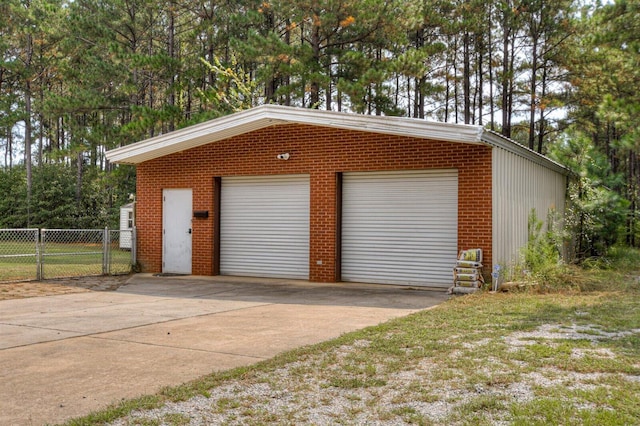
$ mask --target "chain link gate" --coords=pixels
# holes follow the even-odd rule
[[[106,230],[107,242],[104,270],[104,274],[113,275],[127,274],[131,272],[133,266],[136,262],[135,239],[135,228],[131,230]]]
[[[103,253],[105,249],[105,232],[101,230],[76,230],[54,229],[42,229],[41,234],[41,275],[43,279],[83,276],[100,275],[104,274],[104,258]]]
[[[39,272],[39,229],[0,229],[0,282],[33,280],[40,279]]]
[[[24,281],[85,276],[129,274],[135,262],[135,230],[105,230],[87,229],[76,230],[68,229],[0,229],[0,282]]]

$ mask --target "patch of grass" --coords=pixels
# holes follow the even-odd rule
[[[171,413],[173,414],[168,414],[163,417],[163,423],[170,426],[185,426],[190,424],[190,417],[186,415],[177,413]]]
[[[238,399],[230,398],[221,398],[216,401],[213,405],[214,410],[219,413],[221,413],[229,410],[233,410],[241,407],[242,403]]]
[[[613,374],[620,373],[630,375],[640,375],[640,367],[637,363],[636,359],[619,354],[614,358],[606,358],[590,355],[586,355],[580,358],[570,360],[572,361],[561,365],[568,371],[572,371],[580,373],[606,373]]]
[[[454,298],[435,308],[342,336],[331,341],[290,351],[251,366],[213,374],[181,386],[165,389],[156,396],[124,403],[107,411],[68,424],[96,424],[127,415],[132,410],[144,410],[167,401],[181,402],[197,395],[211,396],[220,385],[237,387],[237,397],[217,399],[210,409],[230,422],[247,424],[294,423],[328,412],[324,418],[329,423],[373,423],[380,421],[420,424],[492,424],[498,421],[517,425],[576,424],[640,424],[640,383],[635,379],[640,373],[640,288],[635,274],[617,270],[611,273],[593,274],[588,279],[604,283],[590,291],[563,291],[541,294],[533,292],[502,294],[479,294]],[[278,393],[286,389],[290,401],[285,418],[274,419],[271,396],[246,396],[243,391],[256,383]],[[517,346],[511,346],[515,335],[520,335]],[[441,406],[448,407],[437,414],[433,410]],[[336,408],[337,400],[343,401],[344,407]],[[624,280],[613,286],[610,280]],[[539,331],[546,330],[552,337]]]
[[[640,353],[640,334],[633,334],[621,338],[611,342],[610,345],[614,347],[622,353],[628,356],[632,356],[635,354]]]
[[[572,403],[559,399],[541,398],[537,398],[533,401],[522,403],[513,403],[510,407],[511,421],[513,425],[522,426],[546,426],[552,424],[572,425],[578,424],[577,409]]]
[[[379,387],[383,386],[387,383],[384,379],[372,378],[350,377],[334,377],[328,381],[327,386],[345,389],[353,389],[373,387]]]
[[[136,419],[130,423],[134,426],[159,426],[161,425],[161,421],[157,419]]]
[[[84,417],[70,420],[63,424],[70,426],[92,426],[107,423],[130,414],[133,410],[148,410],[160,407],[164,399],[156,395],[150,395],[130,400],[126,400],[116,404],[112,405],[105,409],[88,415]]]
[[[574,391],[575,398],[580,399],[593,406],[593,416],[598,417],[613,412],[617,414],[617,418],[624,422],[624,424],[631,424],[640,418],[640,384],[636,381],[623,381],[628,385],[623,388],[616,386],[606,388],[602,386],[595,386],[589,389],[579,389]]]
[[[429,425],[434,424],[425,417],[425,416],[412,407],[408,406],[401,406],[390,411],[395,417],[400,417],[403,421],[409,424],[420,425]]]
[[[45,244],[41,257],[43,276],[47,279],[78,276],[101,275],[103,271],[103,249],[102,244],[86,243],[49,243]],[[37,264],[35,243],[0,241],[0,282],[4,282],[24,280],[35,280],[37,276]],[[116,244],[111,246],[110,265],[110,273],[115,274],[129,273],[131,269],[131,251],[121,250]]]
[[[472,425],[489,425],[494,424],[493,415],[505,409],[505,405],[502,400],[503,398],[499,396],[489,395],[474,395],[466,398],[458,403],[455,412],[446,419],[445,423],[449,424],[458,423]]]
[[[246,408],[240,413],[242,417],[247,418],[245,422],[248,424],[259,425],[271,423],[275,422],[279,420],[279,415],[276,413],[270,412],[262,408],[256,407],[258,408]]]
[[[439,369],[433,372],[430,379],[435,382],[449,382],[453,381],[462,377],[463,375],[458,369],[450,368],[442,368],[444,369]]]
[[[553,424],[586,425],[624,425],[637,424],[640,417],[640,390],[638,385],[630,383],[630,387],[626,389],[618,387],[606,387],[599,383],[594,383],[589,386],[584,386],[579,383],[573,382],[551,387],[538,389],[538,398],[526,404],[511,404],[511,412],[514,417],[514,424],[520,424],[525,425],[528,420],[534,425]]]

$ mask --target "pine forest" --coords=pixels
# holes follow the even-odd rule
[[[567,226],[575,233],[577,258],[594,256],[614,244],[640,246],[640,0],[357,0],[2,0],[0,7],[0,197],[0,228],[42,227],[99,228],[117,225],[118,210],[135,191],[135,167],[109,164],[104,155],[107,150],[247,108],[267,103],[376,115],[390,115],[485,126],[563,164],[573,172],[569,192]]]

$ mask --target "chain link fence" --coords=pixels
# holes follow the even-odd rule
[[[39,275],[39,229],[0,229],[0,282],[9,281],[20,281],[37,279]]]
[[[105,274],[114,275],[127,274],[131,272],[136,262],[135,241],[135,229],[133,230],[109,230],[107,234],[107,245],[105,267]]]
[[[0,229],[0,282],[8,282],[99,275],[114,275],[130,273],[136,262],[135,251],[135,230],[102,230],[90,229],[82,230],[60,229]]]

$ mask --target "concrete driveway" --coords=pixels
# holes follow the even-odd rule
[[[140,274],[133,277],[115,292],[92,292],[0,301],[0,425],[36,425],[61,422],[105,407],[112,402],[156,392],[166,386],[177,385],[212,372],[255,363],[290,349],[327,340],[345,333],[436,305],[447,298],[444,290],[432,291],[390,286],[344,284],[318,284],[301,281],[220,277],[158,277]]]

